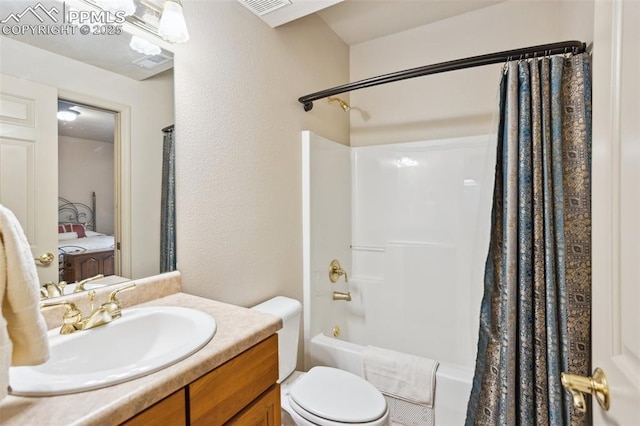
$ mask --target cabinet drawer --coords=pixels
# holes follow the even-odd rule
[[[227,362],[189,385],[190,403],[190,417],[192,425],[220,425],[226,422],[248,405],[276,382],[278,378],[278,356],[277,333]]]
[[[122,424],[124,426],[147,426],[186,425],[185,392],[183,388],[160,401]]]

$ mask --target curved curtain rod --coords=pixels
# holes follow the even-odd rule
[[[535,46],[476,56],[429,65],[396,72],[370,78],[324,90],[300,97],[298,101],[304,105],[305,111],[310,111],[313,107],[313,101],[339,94],[359,89],[427,75],[474,67],[510,61],[516,59],[526,59],[537,56],[547,56],[568,53],[577,54],[586,51],[586,46],[584,42],[574,40]]]
[[[174,131],[174,125],[172,124],[162,129],[162,132],[169,133]]]

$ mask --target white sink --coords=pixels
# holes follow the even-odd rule
[[[209,342],[216,332],[216,323],[213,317],[203,312],[189,308],[164,306],[123,309],[121,317],[108,324],[85,331],[79,331],[65,335],[59,335],[59,328],[48,332],[51,354],[49,361],[42,365],[26,367],[10,367],[9,382],[13,395],[32,396],[46,396],[73,393],[96,389],[124,382],[152,373],[186,358],[200,349]]]

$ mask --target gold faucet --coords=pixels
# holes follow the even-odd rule
[[[104,274],[98,274],[92,277],[88,278],[87,278],[77,283],[75,289],[74,288],[74,293],[85,291],[85,285],[89,282],[104,278]]]
[[[60,330],[60,334],[69,334],[79,330],[88,330],[108,323],[122,316],[120,303],[116,296],[123,291],[135,288],[136,284],[131,282],[126,285],[115,290],[110,293],[106,302],[96,309],[88,316],[83,318],[82,314],[75,304],[67,301],[47,302],[42,302],[40,306],[43,308],[62,305],[66,305],[67,309],[63,315],[63,325]],[[92,304],[94,292],[90,292],[89,297]]]
[[[40,287],[40,296],[41,300],[64,295],[64,289],[67,284],[65,281],[61,281],[57,284],[53,282],[48,282],[44,284]]]
[[[99,326],[110,322],[122,316],[120,303],[116,296],[120,292],[132,289],[136,287],[135,282],[131,282],[126,285],[115,290],[109,294],[107,301],[98,308],[87,318],[82,321],[83,325],[83,330],[85,330]]]
[[[348,290],[346,293],[342,292],[334,291],[332,295],[332,299],[335,300],[347,301],[347,302],[352,300],[350,292]]]

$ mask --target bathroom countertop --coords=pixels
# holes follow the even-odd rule
[[[143,303],[135,306],[181,306],[197,309],[211,314],[216,319],[217,331],[213,338],[205,347],[186,359],[155,373],[124,383],[96,390],[73,394],[48,397],[19,397],[10,395],[0,402],[0,425],[18,425],[22,426],[37,425],[116,425],[130,418],[268,337],[281,328],[281,320],[275,316],[183,293],[177,293]]]

